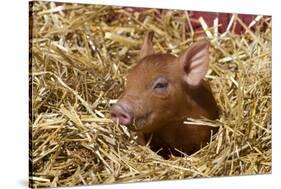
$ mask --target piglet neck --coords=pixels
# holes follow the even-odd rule
[[[188,90],[188,95],[187,95],[191,104],[191,110],[192,111],[188,110],[187,115],[188,116],[195,119],[202,118],[206,118],[211,119],[213,120],[218,118],[219,116],[219,109],[217,105],[208,82],[204,81],[196,88],[189,87]]]

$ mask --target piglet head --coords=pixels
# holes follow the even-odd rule
[[[170,54],[158,54],[154,53],[152,41],[153,36],[153,32],[148,32],[145,37],[144,43],[140,52],[140,60],[129,72],[127,78],[127,83],[124,91],[116,104],[111,108],[111,116],[113,120],[127,126],[131,129],[136,131],[140,131],[144,133],[149,133],[183,119],[183,117],[187,115],[189,111],[192,111],[192,106],[190,98],[190,93],[200,85],[202,80],[208,69],[208,40],[203,40],[192,44],[183,54],[178,57]]]

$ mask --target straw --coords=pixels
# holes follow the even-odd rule
[[[235,15],[232,16],[226,32],[222,34],[218,33],[219,21],[217,17],[209,27],[203,17],[196,21],[202,25],[203,31],[211,41],[209,59],[209,70],[205,79],[209,81],[222,113],[218,120],[195,119],[187,118],[185,124],[198,124],[204,126],[219,127],[219,131],[211,137],[209,144],[194,154],[181,157],[172,156],[166,160],[154,152],[147,146],[141,146],[136,143],[134,134],[125,127],[112,122],[109,113],[110,108],[116,101],[124,89],[125,77],[129,69],[137,63],[140,47],[146,32],[151,30],[155,32],[155,47],[157,52],[170,52],[177,55],[193,43],[195,30],[191,23],[192,19],[188,11],[146,9],[136,12],[120,7],[97,5],[59,4],[43,2],[32,2],[30,6],[31,37],[30,42],[30,85],[32,93],[30,97],[32,108],[30,115],[30,155],[31,161],[30,186],[34,188],[132,182],[177,179],[258,174],[271,174],[272,163],[271,138],[272,134],[271,123],[272,108],[271,97],[271,17],[259,16],[248,26]],[[232,33],[235,23],[240,23],[246,32],[240,35]],[[268,26],[261,32],[261,26]]]

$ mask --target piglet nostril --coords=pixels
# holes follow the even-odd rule
[[[115,104],[112,108],[110,113],[113,120],[116,121],[118,120],[120,124],[127,125],[131,124],[132,117],[130,115],[126,107],[120,103],[116,103],[118,104]]]
[[[117,115],[113,112],[111,110],[110,114],[112,118],[117,118]]]
[[[127,125],[129,125],[131,122],[131,118],[129,114],[123,114],[125,113],[121,114],[121,116],[122,117],[118,118],[122,120],[122,124]]]

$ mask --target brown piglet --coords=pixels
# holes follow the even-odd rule
[[[145,37],[143,45],[141,49],[139,62],[130,70],[127,76],[127,83],[124,91],[117,103],[112,106],[110,113],[113,120],[127,127],[136,133],[137,137],[137,142],[142,145],[149,143],[151,149],[166,158],[171,154],[176,155],[182,154],[179,151],[189,155],[197,151],[209,142],[211,134],[217,132],[218,128],[202,125],[198,125],[184,124],[187,118],[205,118],[213,120],[219,118],[219,109],[217,105],[208,82],[203,79],[208,69],[209,44],[207,40],[202,40],[194,43],[184,52],[179,57],[169,54],[158,54],[154,52],[152,41],[153,37],[153,32],[148,32]]]

